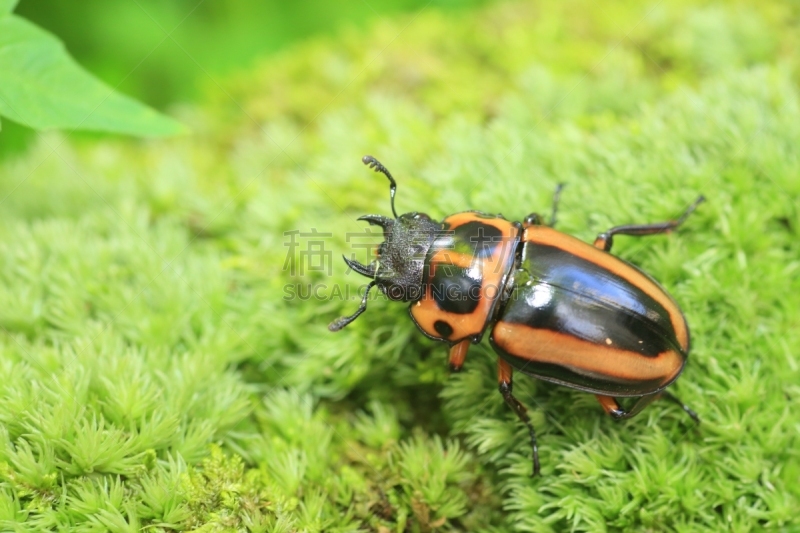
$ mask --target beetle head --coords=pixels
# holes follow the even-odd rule
[[[349,267],[361,274],[374,279],[379,289],[391,300],[409,302],[418,300],[421,295],[425,259],[440,225],[425,214],[413,212],[399,216],[396,220],[376,215],[368,215],[358,218],[383,228],[384,240],[378,247],[376,259],[368,265],[345,259]]]
[[[390,299],[396,301],[412,302],[421,299],[425,259],[440,225],[425,214],[414,212],[391,218],[380,215],[366,215],[358,218],[383,229],[384,242],[379,245],[375,259],[368,265],[343,257],[349,267],[360,274],[373,279],[369,285],[358,310],[352,315],[338,319],[329,325],[330,331],[338,331],[357,318],[365,309],[369,290],[376,285]],[[363,163],[386,175],[390,182],[390,189],[393,214],[396,184],[389,171],[375,159],[370,156],[364,156]]]

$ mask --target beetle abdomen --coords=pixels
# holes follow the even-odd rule
[[[656,282],[631,265],[585,243],[546,227],[533,226],[526,229],[520,265],[515,273],[513,293],[492,333],[492,344],[501,355],[518,370],[540,378],[594,393],[622,396],[639,396],[661,390],[679,375],[688,352],[688,330],[680,309]]]

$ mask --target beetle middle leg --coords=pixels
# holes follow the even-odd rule
[[[533,467],[532,476],[538,475],[540,470],[540,466],[538,454],[538,447],[534,428],[528,415],[526,407],[513,396],[512,391],[512,367],[504,359],[498,359],[498,374],[499,390],[508,406],[513,410],[518,417],[528,428],[531,442],[533,458]]]
[[[605,251],[610,251],[613,244],[613,236],[618,234],[620,235],[643,236],[671,232],[683,223],[686,219],[696,208],[701,203],[706,199],[701,195],[689,206],[686,209],[678,219],[669,221],[650,224],[616,226],[605,232],[598,235],[594,242],[594,246]]]
[[[621,407],[616,398],[610,396],[596,395],[599,402],[603,408],[610,416],[616,420],[631,418],[637,414],[645,407],[658,398],[662,397],[678,405],[698,424],[700,423],[699,416],[690,408],[684,404],[675,396],[667,391],[662,391],[657,393],[645,396],[639,397],[631,408],[627,411]]]
[[[559,182],[554,193],[553,202],[550,220],[547,225],[550,227],[555,227],[560,195],[565,184]],[[526,217],[523,222],[523,227],[528,227],[534,225],[544,225],[544,221],[541,215],[537,213],[532,213]]]

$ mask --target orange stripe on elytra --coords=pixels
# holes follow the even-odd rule
[[[447,224],[450,230],[462,225],[473,222],[479,222],[483,224],[494,226],[502,231],[507,232],[507,228],[511,226],[511,223],[500,215],[493,215],[472,211],[468,211],[451,215],[445,218],[442,222]]]
[[[492,338],[495,344],[511,355],[536,363],[544,363],[558,365],[584,375],[589,373],[614,379],[637,381],[660,380],[662,388],[679,376],[685,360],[678,351],[668,350],[650,358],[634,352],[619,349],[582,340],[567,334],[501,321],[496,324],[492,333]],[[525,371],[524,367],[518,370]]]
[[[667,311],[678,341],[683,351],[688,353],[689,347],[689,335],[687,326],[681,310],[668,294],[654,281],[633,266],[610,254],[578,239],[545,226],[531,226],[524,229],[523,241],[552,246],[593,263],[626,280],[640,289],[657,302]]]

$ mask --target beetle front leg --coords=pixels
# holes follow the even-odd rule
[[[512,368],[504,359],[498,359],[498,374],[499,390],[508,406],[513,410],[518,417],[528,428],[531,442],[533,459],[533,469],[532,476],[538,475],[540,470],[540,466],[538,454],[538,447],[534,428],[527,413],[525,406],[514,397],[512,393]]]
[[[454,372],[458,372],[462,369],[470,344],[470,340],[464,340],[452,346],[449,353],[449,362],[450,370]]]
[[[613,244],[613,236],[618,234],[622,235],[643,236],[671,232],[683,223],[688,216],[695,210],[697,206],[706,199],[701,195],[688,207],[678,219],[664,222],[650,224],[617,226],[612,228],[606,232],[599,234],[594,242],[594,246],[605,251],[610,251]]]

